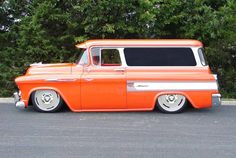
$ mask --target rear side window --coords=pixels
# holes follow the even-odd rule
[[[201,63],[203,66],[207,66],[208,64],[207,60],[206,59],[205,52],[204,54],[204,49],[203,48],[199,48],[198,51],[199,56]]]
[[[193,53],[191,48],[125,48],[124,51],[126,61],[128,66],[196,66],[196,61]]]

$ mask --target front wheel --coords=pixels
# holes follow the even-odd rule
[[[43,112],[56,112],[60,110],[63,105],[63,101],[61,97],[56,91],[52,90],[38,90],[34,92],[33,91],[32,98],[33,107],[36,111]]]
[[[165,94],[167,95],[162,95],[158,97],[157,101],[157,105],[158,109],[165,113],[175,113],[182,112],[186,106],[187,104],[187,100],[185,96],[178,94]]]

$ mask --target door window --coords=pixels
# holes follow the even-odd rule
[[[121,61],[119,53],[119,50],[115,49],[102,49],[101,52],[101,58],[102,56],[101,60],[102,58],[101,62],[101,66],[121,66]]]
[[[102,48],[95,47],[91,49],[91,53],[92,59],[94,65],[107,66],[121,66],[121,62],[119,50],[118,49],[114,49]]]

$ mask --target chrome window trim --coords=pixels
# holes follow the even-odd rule
[[[120,54],[120,56],[122,64],[121,66],[126,67],[151,67],[166,68],[170,68],[174,67],[183,68],[200,67],[208,67],[208,65],[204,66],[201,63],[200,58],[198,54],[198,49],[203,47],[191,46],[144,46],[146,45],[134,46],[102,46],[97,45],[95,46],[91,46],[89,49],[89,54],[91,58],[91,65],[96,66],[100,66],[98,65],[94,65],[92,59],[91,53],[91,49],[95,47],[104,48],[114,49],[115,48],[119,50]],[[128,66],[126,62],[126,60],[124,54],[124,49],[127,48],[137,48],[135,47],[140,48],[191,48],[196,62],[196,65],[194,66]],[[102,67],[101,65],[100,67]],[[119,67],[118,65],[117,67]]]

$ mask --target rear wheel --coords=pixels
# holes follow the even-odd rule
[[[169,113],[175,113],[182,112],[186,106],[187,104],[187,100],[185,96],[178,94],[165,94],[167,95],[162,95],[158,97],[157,101],[157,105],[158,109],[162,111],[162,112]]]
[[[32,98],[33,107],[36,111],[43,112],[56,112],[60,110],[63,105],[63,101],[61,97],[56,91],[52,90],[38,90],[34,92],[33,91]]]

